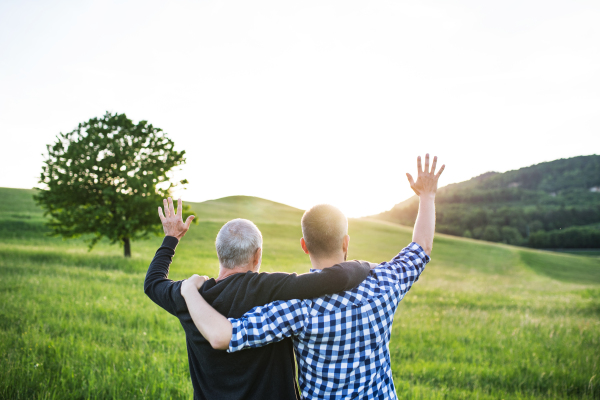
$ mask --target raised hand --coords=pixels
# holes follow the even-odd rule
[[[417,180],[416,183],[410,173],[406,174],[412,189],[418,196],[427,195],[436,195],[438,180],[445,167],[443,164],[436,175],[435,172],[437,161],[437,156],[434,157],[432,166],[430,171],[429,168],[429,154],[426,154],[425,159],[425,168],[422,170],[421,159],[420,155],[417,160],[418,172]]]
[[[182,213],[183,209],[182,204],[182,200],[178,198],[178,209],[175,213],[172,197],[163,200],[164,214],[162,209],[158,206],[158,213],[162,223],[164,232],[166,236],[171,236],[176,237],[179,241],[183,237],[188,230],[192,221],[195,217],[191,214],[184,223],[182,219]]]

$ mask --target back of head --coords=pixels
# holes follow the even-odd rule
[[[303,235],[308,251],[315,256],[320,257],[326,257],[334,254],[342,250],[342,245],[344,238],[348,231],[348,222],[346,217],[340,210],[333,206],[328,204],[321,204],[312,207],[304,213],[301,224]]]
[[[255,224],[248,220],[244,219],[235,219],[228,222],[222,227],[217,236],[215,244],[220,265],[225,268],[232,269],[236,267],[245,265],[252,261],[257,249],[262,248],[262,236],[260,231]]]

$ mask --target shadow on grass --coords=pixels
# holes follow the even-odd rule
[[[529,267],[536,272],[557,280],[568,282],[584,284],[600,284],[600,261],[593,258],[581,256],[566,255],[555,253],[536,251],[520,251],[521,260]]]
[[[5,218],[0,219],[0,238],[24,238],[48,235],[51,231],[45,226],[41,220],[35,220],[31,221],[31,216],[26,216],[18,214],[15,214],[10,216],[16,219]]]
[[[37,266],[52,265],[81,267],[93,269],[106,270],[117,270],[130,273],[146,272],[150,260],[132,259],[127,259],[121,256],[107,255],[98,255],[82,253],[70,253],[28,249],[24,250],[12,248],[0,249],[0,264],[4,266],[24,267],[33,265]]]

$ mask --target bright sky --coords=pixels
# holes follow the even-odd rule
[[[46,144],[53,142],[56,134],[74,129],[78,123],[108,111],[125,113],[135,121],[145,119],[167,131],[178,147],[187,151],[187,163],[180,175],[191,181],[183,200],[200,201],[238,194],[258,196],[302,208],[325,202],[336,205],[352,217],[382,212],[412,195],[404,173],[416,171],[416,156],[430,151],[447,167],[439,185],[462,181],[490,170],[505,171],[559,158],[600,153],[600,1],[559,0],[455,1],[290,1],[286,0],[220,1],[27,1],[7,0],[0,3],[0,187],[36,187]]]

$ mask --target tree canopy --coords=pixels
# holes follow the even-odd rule
[[[111,114],[107,112],[102,118],[94,118],[80,124],[71,132],[59,134],[55,143],[47,146],[47,152],[39,182],[45,186],[34,198],[50,217],[48,224],[53,234],[68,238],[86,236],[91,248],[104,236],[112,243],[122,242],[126,258],[131,255],[130,241],[161,233],[161,225],[156,210],[162,203],[162,199],[170,196],[175,184],[171,182],[168,173],[185,162],[185,151],[176,151],[172,140],[160,129],[145,121],[135,124],[123,114]],[[177,185],[186,185],[188,180],[182,180]],[[189,206],[183,210],[188,215]]]

